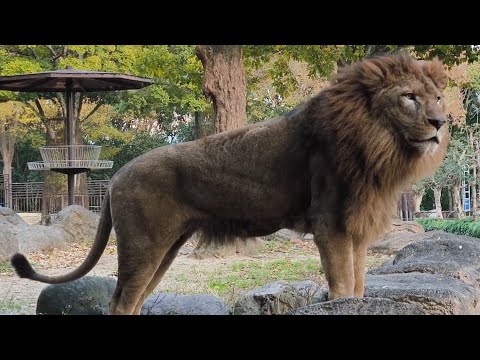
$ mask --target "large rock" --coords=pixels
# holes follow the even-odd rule
[[[369,250],[375,253],[390,255],[395,254],[400,250],[411,243],[423,240],[429,237],[428,233],[399,232],[390,232],[382,237],[381,239],[370,246]]]
[[[87,276],[75,281],[63,284],[49,285],[42,290],[37,301],[36,313],[40,315],[103,315],[108,314],[108,305],[116,285],[116,279],[107,277],[91,277]]]
[[[71,205],[59,212],[56,218],[50,226],[36,225],[29,225],[23,219],[10,209],[6,208],[0,208],[0,261],[5,261],[16,252],[20,251],[25,254],[34,251],[65,247],[66,243],[88,241],[92,241],[95,237],[99,220],[99,216],[88,210],[78,205]],[[113,230],[111,236],[115,236]]]
[[[284,281],[278,281],[254,289],[241,296],[235,305],[233,311],[234,315],[265,315],[282,314],[292,309],[308,305],[312,303],[321,289],[319,285],[312,281],[306,281],[291,283]]]
[[[167,293],[152,294],[145,302],[141,310],[141,315],[229,315],[230,311],[228,305],[221,299],[211,295],[202,294],[190,295],[183,295]]]
[[[480,290],[480,240],[472,237],[458,235],[454,235],[443,232],[432,232],[422,241],[412,243],[398,252],[392,262],[387,262],[379,268],[370,271],[369,274],[389,274],[417,272],[435,274],[443,274],[462,281],[475,287]]]
[[[42,250],[48,250],[56,248],[64,248],[66,245],[66,239],[71,240],[66,234],[65,232],[60,229],[56,228],[39,225],[34,225],[18,230],[16,228],[15,235],[18,241],[18,248],[20,253],[27,254],[31,252]]]
[[[383,298],[341,298],[331,301],[318,303],[295,309],[285,314],[288,315],[422,315],[426,313],[423,310],[414,304],[403,303]]]
[[[414,222],[402,221],[393,220],[392,227],[390,232],[386,234],[368,248],[373,252],[390,255],[398,252],[399,250],[413,242],[428,238],[429,234],[424,232],[423,226]]]
[[[99,221],[99,215],[96,214],[79,205],[70,205],[59,212],[55,217],[51,225],[54,228],[61,229],[65,231],[67,235],[66,236],[65,241],[70,242],[92,241],[95,237]]]
[[[0,228],[9,227],[28,227],[28,225],[19,215],[15,213],[12,209],[0,206]]]
[[[376,275],[367,275],[366,280],[365,293],[365,297],[386,298],[399,302],[409,303],[417,305],[429,314],[478,314],[480,309],[480,305],[478,305],[480,298],[480,293],[476,288],[461,281],[447,276],[438,274],[418,273]]]
[[[0,262],[4,262],[8,260],[11,255],[19,251],[18,245],[18,241],[15,236],[12,232],[10,228],[6,227],[0,227]]]

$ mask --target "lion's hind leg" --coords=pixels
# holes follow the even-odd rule
[[[134,236],[138,242],[127,244],[131,246],[121,246],[125,241],[117,232],[118,256],[118,278],[116,287],[109,306],[109,314],[114,315],[129,315],[134,313],[136,305],[159,267],[164,255],[166,251],[148,236],[138,234]]]
[[[190,231],[179,237],[179,238],[172,246],[165,255],[162,260],[160,264],[153,277],[140,298],[137,303],[134,312],[136,315],[140,314],[143,305],[146,299],[153,291],[158,285],[166,272],[176,257],[180,249],[191,236],[194,231]]]

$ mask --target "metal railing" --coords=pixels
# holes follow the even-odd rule
[[[68,196],[66,192],[58,193],[43,197],[43,182],[30,182],[26,183],[12,183],[12,204],[11,208],[16,212],[29,213],[41,213],[43,201],[46,201],[46,214],[51,214],[57,212],[68,205]],[[91,180],[87,182],[87,194],[75,193],[75,204],[83,206],[96,213],[99,213],[109,184],[109,180]]]
[[[101,150],[101,146],[93,145],[63,145],[61,146],[52,146],[40,147],[40,153],[44,162],[52,162],[70,160],[98,160]]]
[[[102,146],[92,145],[64,145],[60,146],[49,146],[39,148],[43,161],[32,162],[28,162],[28,166],[29,170],[42,170],[75,168],[80,169],[110,169],[113,165],[113,161],[103,160],[98,160]]]
[[[6,174],[0,174],[0,206],[6,207],[10,207],[11,205],[11,190],[10,179],[8,175]]]

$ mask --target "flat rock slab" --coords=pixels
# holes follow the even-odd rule
[[[414,304],[403,303],[384,298],[371,298],[366,297],[362,298],[343,298],[325,302],[318,303],[295,309],[285,314],[287,315],[422,315],[426,313],[423,310]]]
[[[317,294],[321,289],[319,285],[312,281],[308,281],[297,282],[277,281],[254,289],[241,296],[234,306],[233,315],[267,315],[282,314],[290,310],[310,304],[314,302]]]
[[[417,273],[403,273],[395,274],[376,275],[366,275],[365,297],[386,298],[399,302],[414,304],[421,308],[428,314],[478,314],[480,309],[479,303],[480,297],[480,293],[476,288],[461,281],[448,276],[439,274]]]
[[[220,298],[210,295],[205,294],[183,295],[168,293],[162,293],[149,296],[142,308],[141,315],[230,315],[230,310],[227,304]]]

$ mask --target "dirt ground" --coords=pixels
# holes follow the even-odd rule
[[[210,258],[198,260],[187,256],[195,245],[191,242],[187,242],[179,254],[161,282],[154,292],[171,292],[188,294],[195,293],[209,293],[223,298],[228,303],[232,304],[239,295],[248,290],[232,286],[228,291],[219,293],[218,289],[209,286],[209,280],[214,276],[225,273],[225,283],[229,284],[229,275],[232,271],[232,264],[253,264],[269,262],[284,259],[300,262],[307,260],[311,263],[318,261],[318,269],[310,278],[320,284],[326,284],[319,262],[319,256],[313,241],[298,241],[279,246],[268,246],[256,255],[251,257],[232,256],[225,258]],[[35,314],[36,302],[41,290],[48,285],[30,280],[21,279],[14,275],[11,268],[3,266],[0,271],[0,314]],[[67,248],[29,254],[28,257],[35,269],[49,275],[59,275],[74,269],[85,257],[91,245],[89,242],[82,244],[70,244]],[[117,269],[116,245],[108,245],[97,265],[87,276],[115,276]],[[375,267],[382,263],[388,257],[384,256],[370,255],[367,262],[367,268]],[[237,271],[246,271],[241,269]]]

